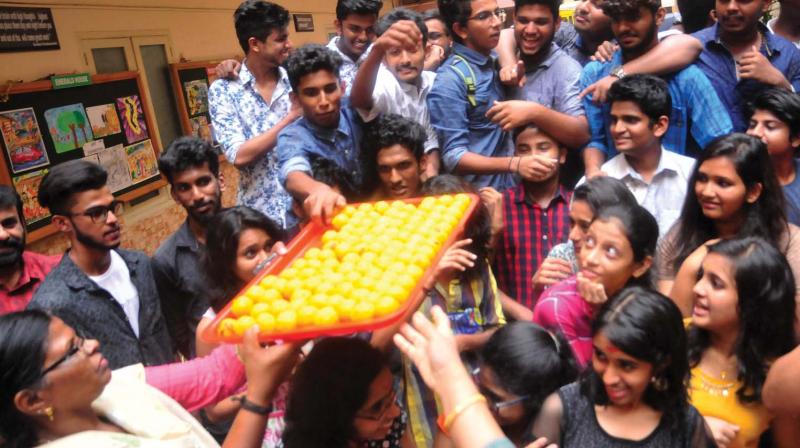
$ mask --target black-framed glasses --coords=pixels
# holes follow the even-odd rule
[[[480,391],[487,399],[487,404],[491,411],[497,413],[502,409],[521,403],[529,399],[530,395],[524,395],[513,399],[502,401],[497,401],[495,395],[486,390],[481,383],[479,377],[480,367],[477,367],[471,371],[474,382]]]
[[[73,343],[73,345],[64,355],[42,371],[41,376],[44,377],[48,373],[54,370],[67,361],[73,357],[80,351],[83,346],[85,341],[83,337],[78,337]]]
[[[92,207],[83,212],[77,213],[71,213],[70,216],[86,216],[90,218],[93,223],[104,222],[107,220],[109,211],[117,215],[121,212],[122,204],[121,202],[114,200],[108,206],[100,205]]]
[[[498,18],[501,23],[504,23],[506,19],[506,12],[503,8],[498,8],[493,11],[483,11],[475,15],[468,18],[467,20],[474,20],[482,22],[486,21],[494,17]]]
[[[381,409],[377,411],[374,415],[370,415],[356,414],[356,417],[368,420],[377,421],[382,421],[385,417],[388,411],[394,404],[397,397],[397,392],[393,389],[388,399],[382,404]]]

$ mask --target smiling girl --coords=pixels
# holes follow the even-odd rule
[[[534,432],[563,448],[580,447],[698,447],[715,446],[698,411],[689,404],[684,382],[689,370],[686,355],[686,336],[682,326],[680,312],[669,299],[656,292],[638,287],[631,287],[623,290],[604,306],[592,326],[593,355],[591,368],[578,382],[565,386],[547,399],[534,426]]]
[[[694,194],[687,194],[680,219],[663,239],[657,251],[659,290],[669,295],[678,305],[685,317],[691,314],[693,295],[692,290],[708,246],[720,238],[727,239],[754,236],[760,237],[775,246],[787,259],[797,282],[800,271],[800,229],[788,223],[784,211],[784,197],[776,177],[765,145],[757,138],[742,134],[733,134],[714,140],[703,152],[689,181]]]
[[[689,359],[692,369],[690,393],[692,402],[705,417],[720,447],[756,447],[760,436],[775,421],[761,402],[761,391],[770,365],[773,361],[793,348],[792,322],[795,309],[795,285],[791,270],[779,251],[762,239],[752,238],[726,240],[710,246],[702,262],[701,275],[694,287],[694,304],[689,332]],[[787,435],[785,431],[774,431],[776,439]],[[776,446],[793,446],[791,437],[787,442]]]
[[[640,205],[612,206],[601,210],[588,228],[578,256],[580,267],[579,273],[546,290],[534,309],[534,321],[546,328],[560,331],[569,341],[578,362],[583,367],[590,361],[592,352],[591,324],[595,314],[607,299],[626,286],[637,284],[648,287],[652,285],[650,270],[658,236],[658,227],[655,218]]]

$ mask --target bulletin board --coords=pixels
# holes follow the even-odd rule
[[[181,127],[184,135],[191,135],[205,139],[216,146],[214,142],[208,103],[208,91],[210,86],[216,78],[214,69],[220,61],[195,61],[170,64],[170,74],[175,98],[181,123]]]
[[[157,168],[157,159],[161,149],[152,137],[155,130],[152,119],[144,106],[148,99],[137,71],[92,75],[90,85],[54,90],[50,80],[13,85],[0,89],[0,130],[3,154],[0,158],[0,183],[13,186],[23,199],[24,218],[30,243],[56,232],[47,209],[41,207],[36,199],[39,185],[44,175],[55,165],[77,159],[85,159],[103,166],[109,172],[108,185],[119,201],[131,201],[166,185]]]

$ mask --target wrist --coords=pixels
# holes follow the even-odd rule
[[[249,402],[257,406],[266,407],[270,405],[270,399],[272,387],[268,385],[258,386],[251,386],[249,383],[245,393],[242,397],[246,399]]]

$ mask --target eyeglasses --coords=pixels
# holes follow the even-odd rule
[[[390,395],[386,401],[382,405],[380,409],[372,415],[366,415],[356,414],[356,417],[374,421],[382,421],[386,415],[388,411],[394,404],[396,400],[396,391],[393,389]]]
[[[497,413],[502,409],[521,403],[529,399],[530,395],[524,395],[513,399],[502,401],[496,401],[496,396],[488,391],[482,385],[479,378],[480,367],[473,369],[472,374],[473,380],[478,387],[481,393],[486,397],[490,410]]]
[[[41,377],[43,377],[48,373],[54,370],[77,354],[83,346],[85,341],[83,337],[77,337],[73,342],[73,346],[69,349],[65,355],[60,358],[48,367],[44,369],[41,374]]]
[[[486,21],[492,18],[492,17],[496,17],[500,22],[504,23],[506,19],[506,12],[503,8],[498,8],[493,11],[484,11],[477,14],[473,16],[468,18],[467,20],[474,20],[482,22]]]
[[[90,218],[93,223],[104,222],[107,220],[109,212],[113,212],[114,215],[119,215],[122,207],[122,203],[116,200],[111,202],[108,206],[99,205],[91,208],[83,212],[70,214],[70,216],[86,216]]]

